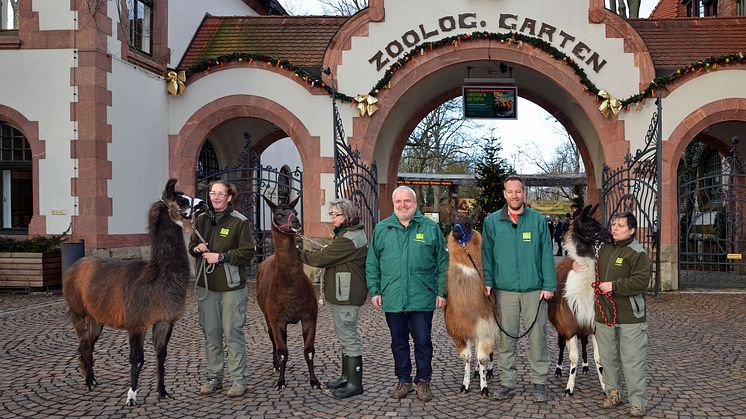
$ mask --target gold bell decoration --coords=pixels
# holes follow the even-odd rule
[[[169,71],[166,76],[167,90],[169,94],[174,96],[181,95],[185,91],[186,85],[186,78],[185,71]]]
[[[368,95],[360,95],[355,98],[356,106],[361,117],[366,115],[371,116],[378,110],[379,110],[378,99],[372,96]]]
[[[619,114],[622,108],[622,103],[617,99],[611,96],[608,92],[604,90],[600,90],[598,95],[605,100],[602,103],[599,107],[599,110],[605,118],[609,117],[612,112],[615,116]]]

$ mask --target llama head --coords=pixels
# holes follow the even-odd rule
[[[300,198],[299,196],[288,204],[276,204],[274,203],[263,195],[262,196],[263,199],[269,207],[272,213],[272,223],[273,229],[285,234],[293,234],[301,230],[301,223],[298,217],[298,212],[294,209]]]
[[[207,204],[201,199],[192,197],[182,192],[174,190],[177,180],[172,178],[168,180],[161,199],[169,208],[175,222],[180,223],[181,219],[192,220],[208,209]]]
[[[454,211],[451,219],[452,225],[451,234],[453,238],[463,245],[464,245],[473,237],[474,231],[473,229],[476,221],[479,215],[480,209],[477,205],[470,212],[460,211]]]
[[[565,240],[569,255],[576,260],[579,257],[592,257],[595,253],[594,247],[603,243],[607,243],[611,241],[611,236],[607,229],[597,220],[593,216],[598,207],[598,204],[592,206],[588,205],[572,220],[569,228],[565,235]]]

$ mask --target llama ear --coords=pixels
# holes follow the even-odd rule
[[[265,196],[263,195],[261,195],[261,196],[265,202],[270,208],[271,212],[273,213],[276,211],[277,207],[274,203]]]
[[[289,208],[294,209],[297,204],[299,201],[301,197],[301,195],[297,195],[299,196],[297,197],[287,205],[288,207]]]
[[[162,196],[163,200],[164,199],[170,198],[174,196],[175,189],[175,185],[177,181],[175,178],[172,178],[168,180]]]

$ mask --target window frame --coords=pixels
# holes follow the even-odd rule
[[[24,234],[28,232],[29,225],[33,216],[33,156],[29,141],[23,133],[16,127],[4,121],[0,121],[0,234]],[[16,180],[26,177],[30,180],[27,193],[32,201],[23,206],[27,210],[19,215],[27,218],[28,222],[21,226],[12,226],[14,209],[13,178],[20,172],[26,172],[23,177],[16,176]],[[7,218],[6,213],[10,213],[10,222]],[[7,222],[12,224],[6,227]],[[6,202],[10,204],[6,208]],[[20,148],[18,146],[20,140]]]
[[[154,19],[154,0],[127,0],[128,14],[129,34],[128,41],[131,48],[149,57],[153,57]],[[141,13],[148,18],[147,27],[147,31],[143,31],[144,23],[144,18],[138,15]],[[144,33],[147,32],[147,50],[143,48]],[[136,22],[141,19],[140,28],[136,27]]]

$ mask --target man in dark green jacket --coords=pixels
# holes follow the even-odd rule
[[[541,301],[552,298],[556,289],[556,278],[551,239],[545,218],[542,214],[524,205],[525,189],[523,180],[516,176],[510,176],[504,182],[504,195],[507,202],[503,209],[485,218],[482,235],[483,241],[482,252],[487,292],[492,288],[496,289],[500,324],[506,333],[501,334],[499,349],[499,359],[501,386],[494,397],[500,401],[514,396],[517,377],[516,365],[517,343],[521,319],[525,328],[531,328],[528,335],[530,351],[531,380],[534,385],[533,396],[536,402],[547,402],[546,384],[550,362],[545,329],[547,321],[547,305]]]
[[[600,281],[599,290],[604,293],[610,293],[616,309],[607,298],[599,298],[602,310],[596,304],[596,335],[603,372],[603,380],[606,386],[607,398],[603,403],[604,407],[613,408],[622,402],[621,370],[627,387],[631,416],[644,416],[647,404],[646,387],[646,354],[648,339],[644,294],[648,287],[651,272],[649,260],[643,247],[634,238],[638,222],[632,213],[625,211],[614,214],[611,220],[611,233],[614,240],[612,244],[603,245],[599,252],[598,266]]]
[[[416,194],[410,187],[400,186],[393,191],[394,214],[376,225],[368,252],[366,267],[366,278],[372,304],[384,310],[392,341],[392,347],[398,384],[392,393],[392,397],[403,398],[412,390],[412,368],[410,356],[409,335],[413,337],[417,370],[414,381],[417,386],[417,397],[424,402],[433,399],[430,384],[432,373],[432,344],[431,335],[433,310],[445,307],[445,278],[448,260],[443,235],[437,223],[423,216],[417,208]]]
[[[334,227],[334,237],[330,243],[318,250],[301,250],[300,257],[302,262],[311,266],[324,268],[323,281],[323,293],[330,306],[336,334],[342,349],[342,373],[339,378],[326,383],[326,387],[333,390],[332,395],[337,398],[345,398],[363,393],[362,378],[362,349],[360,337],[357,329],[359,309],[367,297],[367,289],[365,277],[365,262],[368,250],[366,233],[360,221],[359,212],[354,203],[347,199],[339,199],[329,202],[331,222]]]

